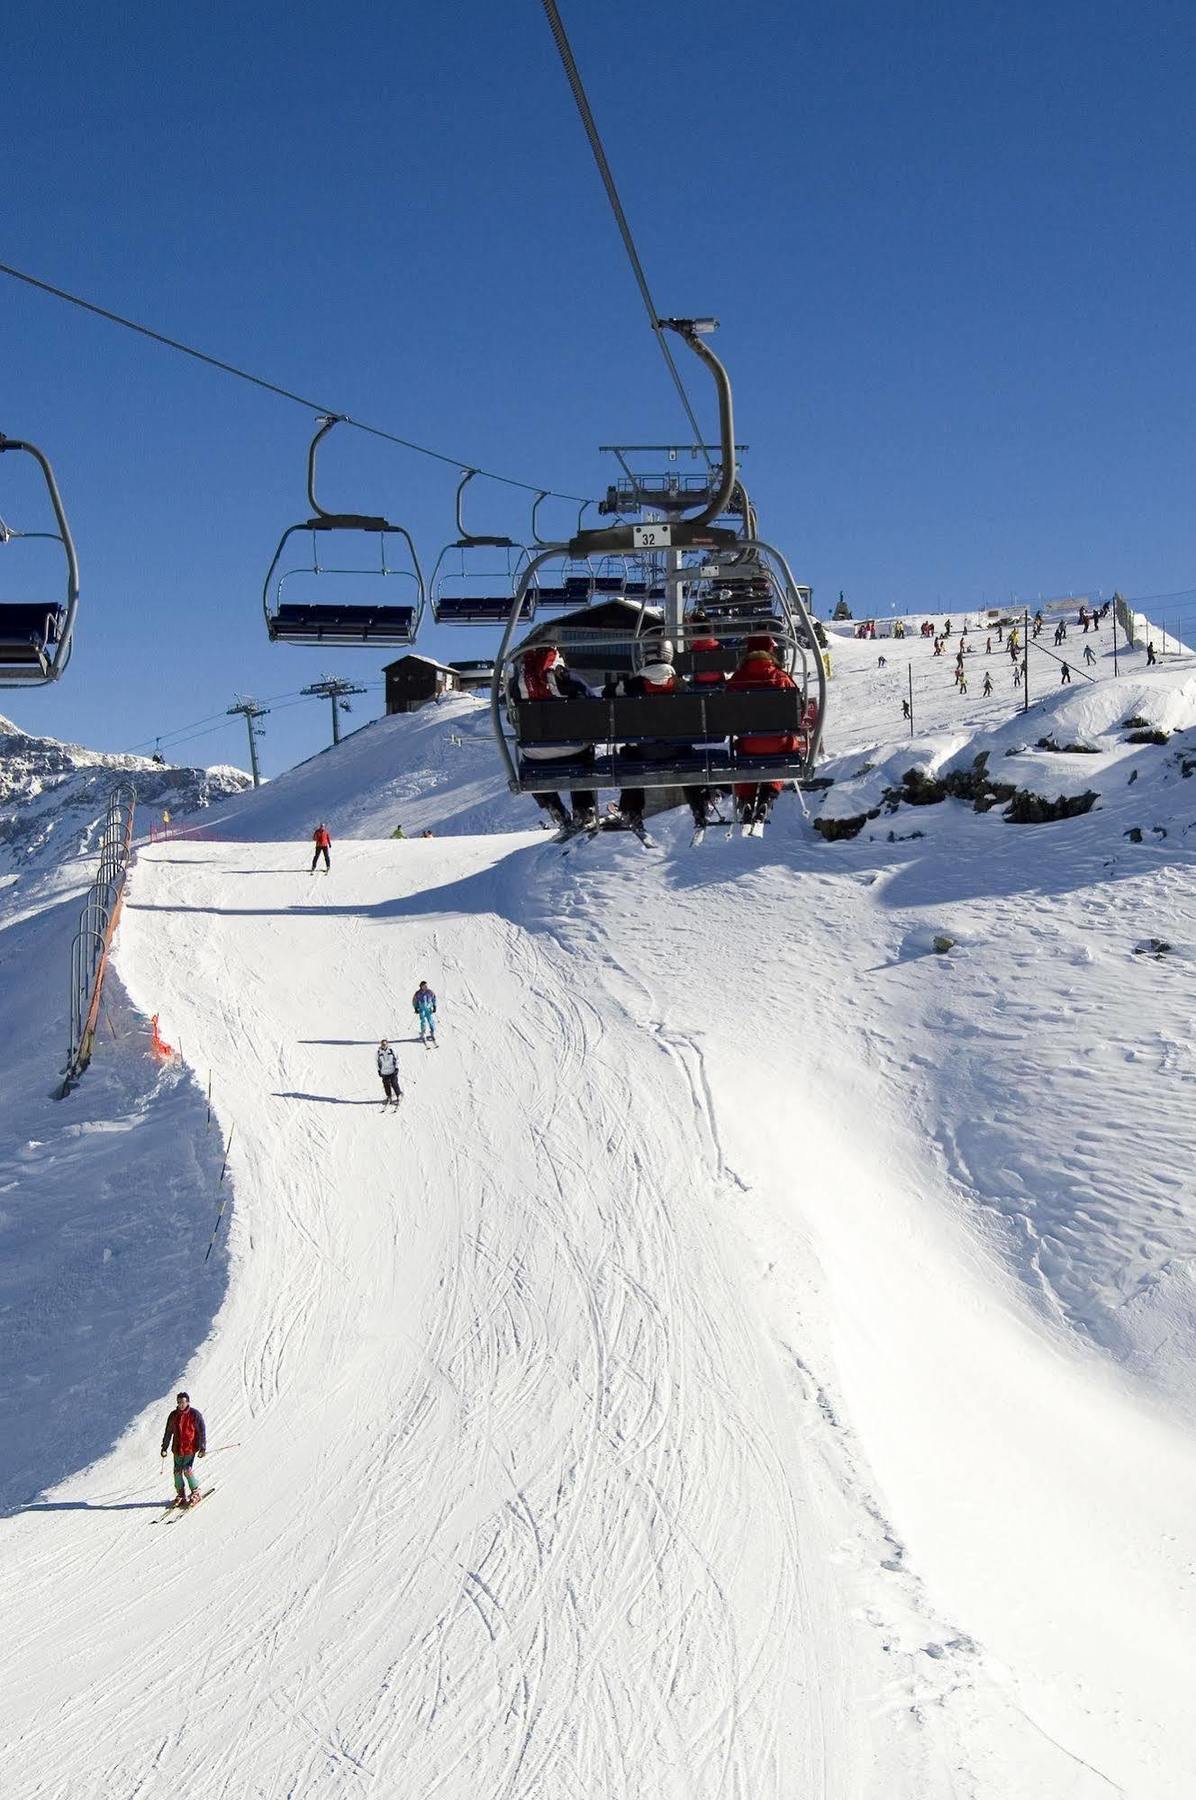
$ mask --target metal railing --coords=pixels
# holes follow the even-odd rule
[[[79,1078],[91,1059],[106,965],[121,905],[131,855],[136,797],[133,788],[121,785],[110,794],[100,839],[99,866],[86,897],[72,946],[70,980],[69,1025],[70,1038],[62,1092],[65,1096]]]

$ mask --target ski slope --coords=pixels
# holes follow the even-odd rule
[[[0,1522],[8,1627],[0,1655],[5,1796],[330,1795],[975,1800],[1177,1800],[1188,1793],[1196,1475],[1191,1432],[1196,1330],[1189,980],[1195,948],[1187,783],[1174,759],[1196,721],[1180,670],[1054,699],[1034,728],[1090,732],[1101,803],[1086,816],[1031,830],[951,804],[883,816],[849,843],[820,843],[786,802],[764,843],[688,843],[680,822],[658,821],[656,851],[613,837],[561,856],[483,770],[484,714],[469,701],[375,726],[214,819],[226,839],[142,850],[120,934],[118,972],[134,1006],[158,1013],[231,1138],[230,1282],[206,1339],[107,1455]],[[209,1421],[207,1510],[149,1525],[169,1487],[156,1453],[170,1394],[183,1380]],[[839,733],[831,802],[908,756],[885,732],[864,646],[841,648],[861,699]],[[917,752],[939,767],[981,745],[1066,783],[1068,758],[1027,749],[1007,708],[961,715]],[[441,994],[441,1049],[411,1044],[410,993],[424,975]],[[1173,744],[1126,749],[1113,726],[1139,704],[1169,718]],[[383,1033],[399,1041],[403,1109],[384,1117],[372,1050]],[[202,1225],[178,1305],[194,1309],[216,1188],[195,1184]],[[317,815],[333,829],[333,874],[309,876],[304,841]],[[192,1167],[202,1109],[169,1117]],[[392,821],[452,834],[388,842]],[[1174,945],[1164,961],[1133,954],[1147,934]]]

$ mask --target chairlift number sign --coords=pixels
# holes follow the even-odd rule
[[[670,547],[672,542],[671,525],[658,523],[646,525],[633,525],[633,547],[637,549],[660,549]]]

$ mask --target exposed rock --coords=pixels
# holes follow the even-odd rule
[[[1134,744],[1142,744],[1165,745],[1169,740],[1169,733],[1154,727],[1131,730],[1127,735],[1126,742]]]
[[[1082,815],[1090,811],[1099,797],[1096,791],[1089,790],[1077,795],[1059,797],[1052,801],[1020,789],[1011,800],[1004,816],[1008,822],[1022,824],[1040,824]]]
[[[814,820],[814,829],[828,842],[853,839],[858,835],[866,823],[879,816],[880,808],[875,809],[849,818],[827,818],[819,817]]]
[[[941,955],[949,953],[956,944],[956,940],[944,934],[937,934],[932,941],[932,948],[935,953]]]
[[[1140,955],[1148,955],[1156,959],[1160,959],[1172,951],[1173,946],[1167,941],[1152,937],[1140,941],[1133,946],[1133,954]]]
[[[1043,751],[1062,754],[1078,754],[1095,755],[1100,753],[1098,747],[1079,742],[1072,742],[1061,746],[1052,736],[1047,736],[1037,740],[1036,748]]]

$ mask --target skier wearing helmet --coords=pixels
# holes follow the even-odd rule
[[[518,662],[513,683],[516,699],[532,701],[560,700],[572,697],[592,697],[587,685],[569,673],[559,650],[555,645],[535,645],[524,651]],[[553,762],[590,763],[594,758],[593,743],[566,743],[549,745],[531,744],[521,746],[521,754],[525,761],[547,763]],[[594,790],[575,790],[572,795],[572,824],[574,828],[592,827],[597,822],[596,799]],[[557,792],[537,792],[532,797],[560,829],[568,829],[571,821]]]
[[[604,698],[629,697],[649,697],[677,692],[678,682],[672,662],[673,646],[670,640],[661,639],[652,647],[651,658],[638,673],[608,683],[604,689]],[[649,762],[675,758],[691,753],[692,745],[674,740],[643,739],[624,747],[623,758],[629,762]],[[641,787],[626,787],[619,793],[619,810],[627,827],[641,834],[644,827],[645,788]],[[699,805],[691,797],[691,790],[685,789],[697,825],[705,824],[704,793],[701,789],[692,791],[703,796]]]

